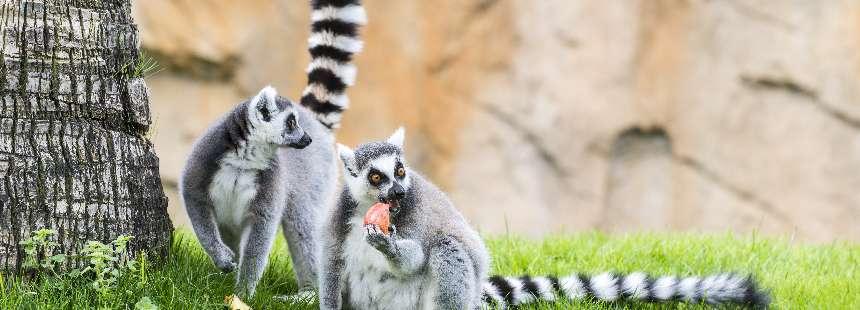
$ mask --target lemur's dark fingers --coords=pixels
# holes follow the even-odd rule
[[[364,226],[368,235],[375,234],[383,234],[383,233],[379,227],[379,226],[372,224],[368,224]]]
[[[389,224],[390,233],[391,237],[395,237],[397,233],[396,226],[393,224]]]

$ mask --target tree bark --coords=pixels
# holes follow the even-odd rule
[[[0,268],[7,273],[19,271],[23,253],[18,243],[32,231],[41,228],[50,228],[58,231],[59,251],[73,254],[88,240],[107,242],[122,234],[135,236],[129,250],[133,253],[146,251],[159,256],[167,255],[173,228],[166,210],[167,203],[158,172],[158,160],[147,134],[151,123],[147,88],[137,67],[140,60],[138,30],[132,19],[129,0],[0,0],[2,38],[0,72],[0,210]]]

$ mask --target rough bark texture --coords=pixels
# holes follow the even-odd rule
[[[6,272],[18,270],[22,253],[17,244],[32,231],[41,228],[57,229],[61,252],[74,253],[88,240],[109,241],[121,234],[133,235],[130,251],[151,250],[151,254],[166,255],[173,229],[166,212],[167,203],[158,171],[159,162],[152,145],[146,136],[150,123],[148,89],[141,76],[135,73],[138,56],[138,30],[132,19],[130,2],[126,0],[72,1],[29,1],[1,0],[0,5],[3,61],[0,65],[0,200],[0,268]]]

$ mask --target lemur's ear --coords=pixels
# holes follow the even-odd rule
[[[403,147],[405,136],[405,130],[401,125],[387,140],[387,142],[395,145],[402,149]]]
[[[352,149],[344,145],[337,143],[337,150],[340,158],[343,163],[347,173],[348,173],[354,177],[357,177],[358,170],[357,172],[355,165],[355,155]]]
[[[253,106],[260,120],[267,122],[271,120],[271,115],[277,113],[278,109],[276,101],[277,91],[271,86],[265,86],[255,97],[252,102],[252,106]]]

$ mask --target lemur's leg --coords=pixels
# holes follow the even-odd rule
[[[423,266],[425,262],[425,257],[423,249],[419,243],[411,239],[398,239],[395,234],[389,235],[385,235],[378,226],[372,225],[368,225],[364,228],[367,230],[367,242],[386,256],[390,264],[394,270],[404,275],[411,275],[419,271]]]
[[[429,252],[428,265],[431,276],[437,285],[435,289],[434,303],[439,310],[454,309],[473,309],[475,301],[473,294],[477,286],[472,259],[456,239],[445,236],[434,242]]]
[[[348,307],[343,307],[348,301],[344,298],[344,294],[347,290],[344,284],[345,280],[344,270],[343,247],[344,240],[349,231],[347,224],[348,220],[348,216],[339,211],[343,209],[335,209],[334,220],[323,225],[320,229],[320,256],[321,262],[318,275],[319,277],[318,281],[319,301],[321,310],[338,310]]]
[[[291,197],[284,212],[282,223],[283,233],[288,243],[289,250],[298,284],[299,290],[312,290],[316,288],[317,280],[317,270],[319,261],[317,256],[319,248],[318,237],[322,217],[328,209],[327,201],[329,194],[323,191],[309,190],[301,191]]]
[[[257,285],[267,265],[269,254],[277,232],[278,225],[283,213],[283,203],[272,203],[283,200],[272,199],[269,193],[259,193],[251,203],[249,222],[241,236],[241,252],[237,277],[235,287],[235,292],[246,298],[251,298],[254,294]]]
[[[213,212],[213,207],[207,195],[209,191],[203,191],[203,194],[194,194],[194,191],[183,191],[183,198],[185,207],[195,233],[199,242],[206,252],[212,259],[216,267],[224,272],[231,272],[236,268],[235,253],[224,243],[219,232]]]

